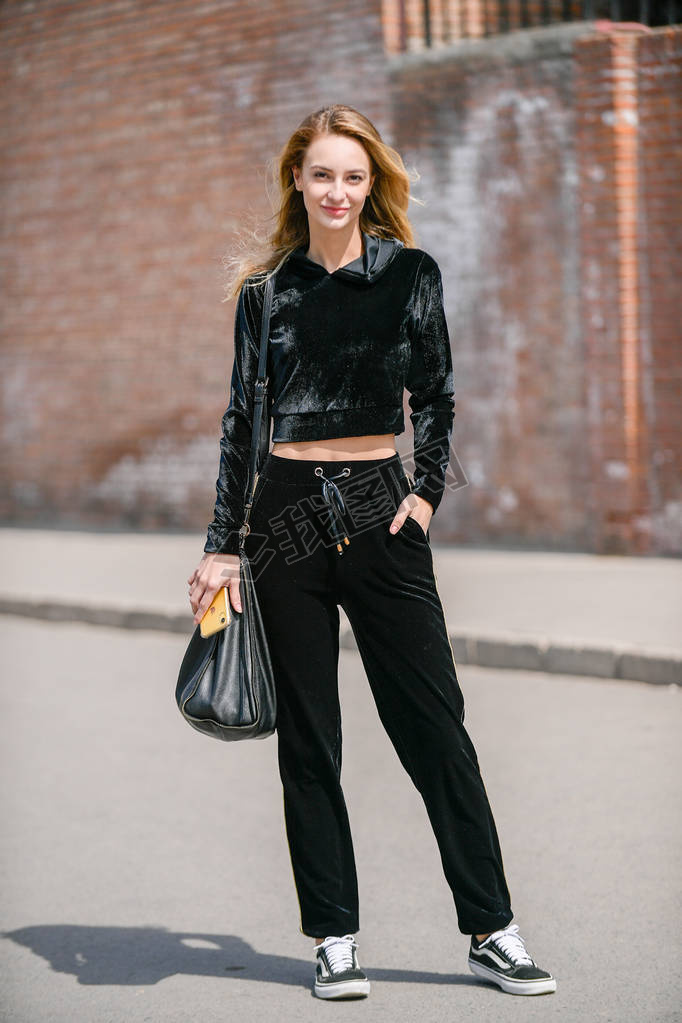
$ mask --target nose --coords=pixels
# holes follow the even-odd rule
[[[328,196],[331,204],[336,203],[342,206],[345,202],[345,190],[342,181],[339,180],[330,185]]]

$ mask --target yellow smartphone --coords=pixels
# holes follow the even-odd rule
[[[227,587],[222,587],[216,593],[211,604],[200,621],[200,633],[203,638],[209,637],[229,625],[232,617]]]

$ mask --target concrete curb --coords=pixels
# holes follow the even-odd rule
[[[152,611],[148,608],[141,608],[52,601],[35,601],[28,599],[0,597],[0,614],[11,615],[61,622],[77,622],[112,627],[138,630],[142,629],[185,634],[189,637],[193,630],[193,619],[190,612],[170,612],[166,610]]]
[[[502,668],[510,668],[644,682],[654,684],[682,685],[682,656],[676,651],[644,651],[635,647],[598,646],[539,638],[534,640],[496,636],[486,637],[460,634],[450,630],[450,637],[456,661],[460,663]]]
[[[476,635],[455,630],[449,627],[448,632],[456,663],[496,668],[537,671],[682,686],[682,654],[674,650],[644,651],[640,648],[611,645],[599,647],[585,643],[556,641],[549,638],[506,634]],[[187,612],[153,611],[128,607],[0,597],[0,614],[63,622],[77,622],[118,628],[154,630],[190,636],[194,628],[193,617]],[[341,648],[358,650],[354,635],[349,627],[341,628],[340,642]]]

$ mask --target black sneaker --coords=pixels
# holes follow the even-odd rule
[[[474,974],[495,983],[507,993],[526,995],[531,995],[554,992],[556,988],[556,981],[551,974],[539,968],[527,952],[523,940],[519,934],[517,925],[513,924],[495,932],[479,943],[472,935],[468,962],[471,970]]]
[[[370,982],[358,964],[357,951],[358,946],[352,934],[341,936],[329,936],[321,943],[314,948],[317,961],[314,994],[318,997],[326,999],[341,999],[367,997],[370,990]]]

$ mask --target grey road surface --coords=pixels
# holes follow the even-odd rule
[[[682,558],[601,555],[573,552],[469,549],[433,542],[432,548],[436,578],[455,655],[462,664],[639,680],[657,684],[682,683]],[[82,621],[103,625],[187,632],[193,622],[186,581],[203,555],[204,537],[186,534],[117,532],[7,527],[0,529],[0,613],[54,620]],[[342,609],[343,644],[355,645]]]
[[[1,1019],[10,1023],[183,1023],[325,1021],[525,1021],[640,1023],[681,1019],[682,989],[679,966],[680,730],[682,694],[677,687],[460,666],[469,730],[474,739],[499,830],[517,921],[533,955],[558,978],[558,993],[534,998],[512,997],[474,978],[466,967],[467,939],[457,929],[454,907],[421,798],[404,772],[379,722],[357,652],[342,651],[341,689],[344,729],[343,779],[354,835],[361,897],[360,958],[373,983],[367,1001],[324,1003],[312,997],[312,940],[302,935],[285,835],[275,739],[229,744],[202,737],[181,720],[172,693],[187,637],[4,617],[0,619],[2,647],[2,904],[0,982]]]

